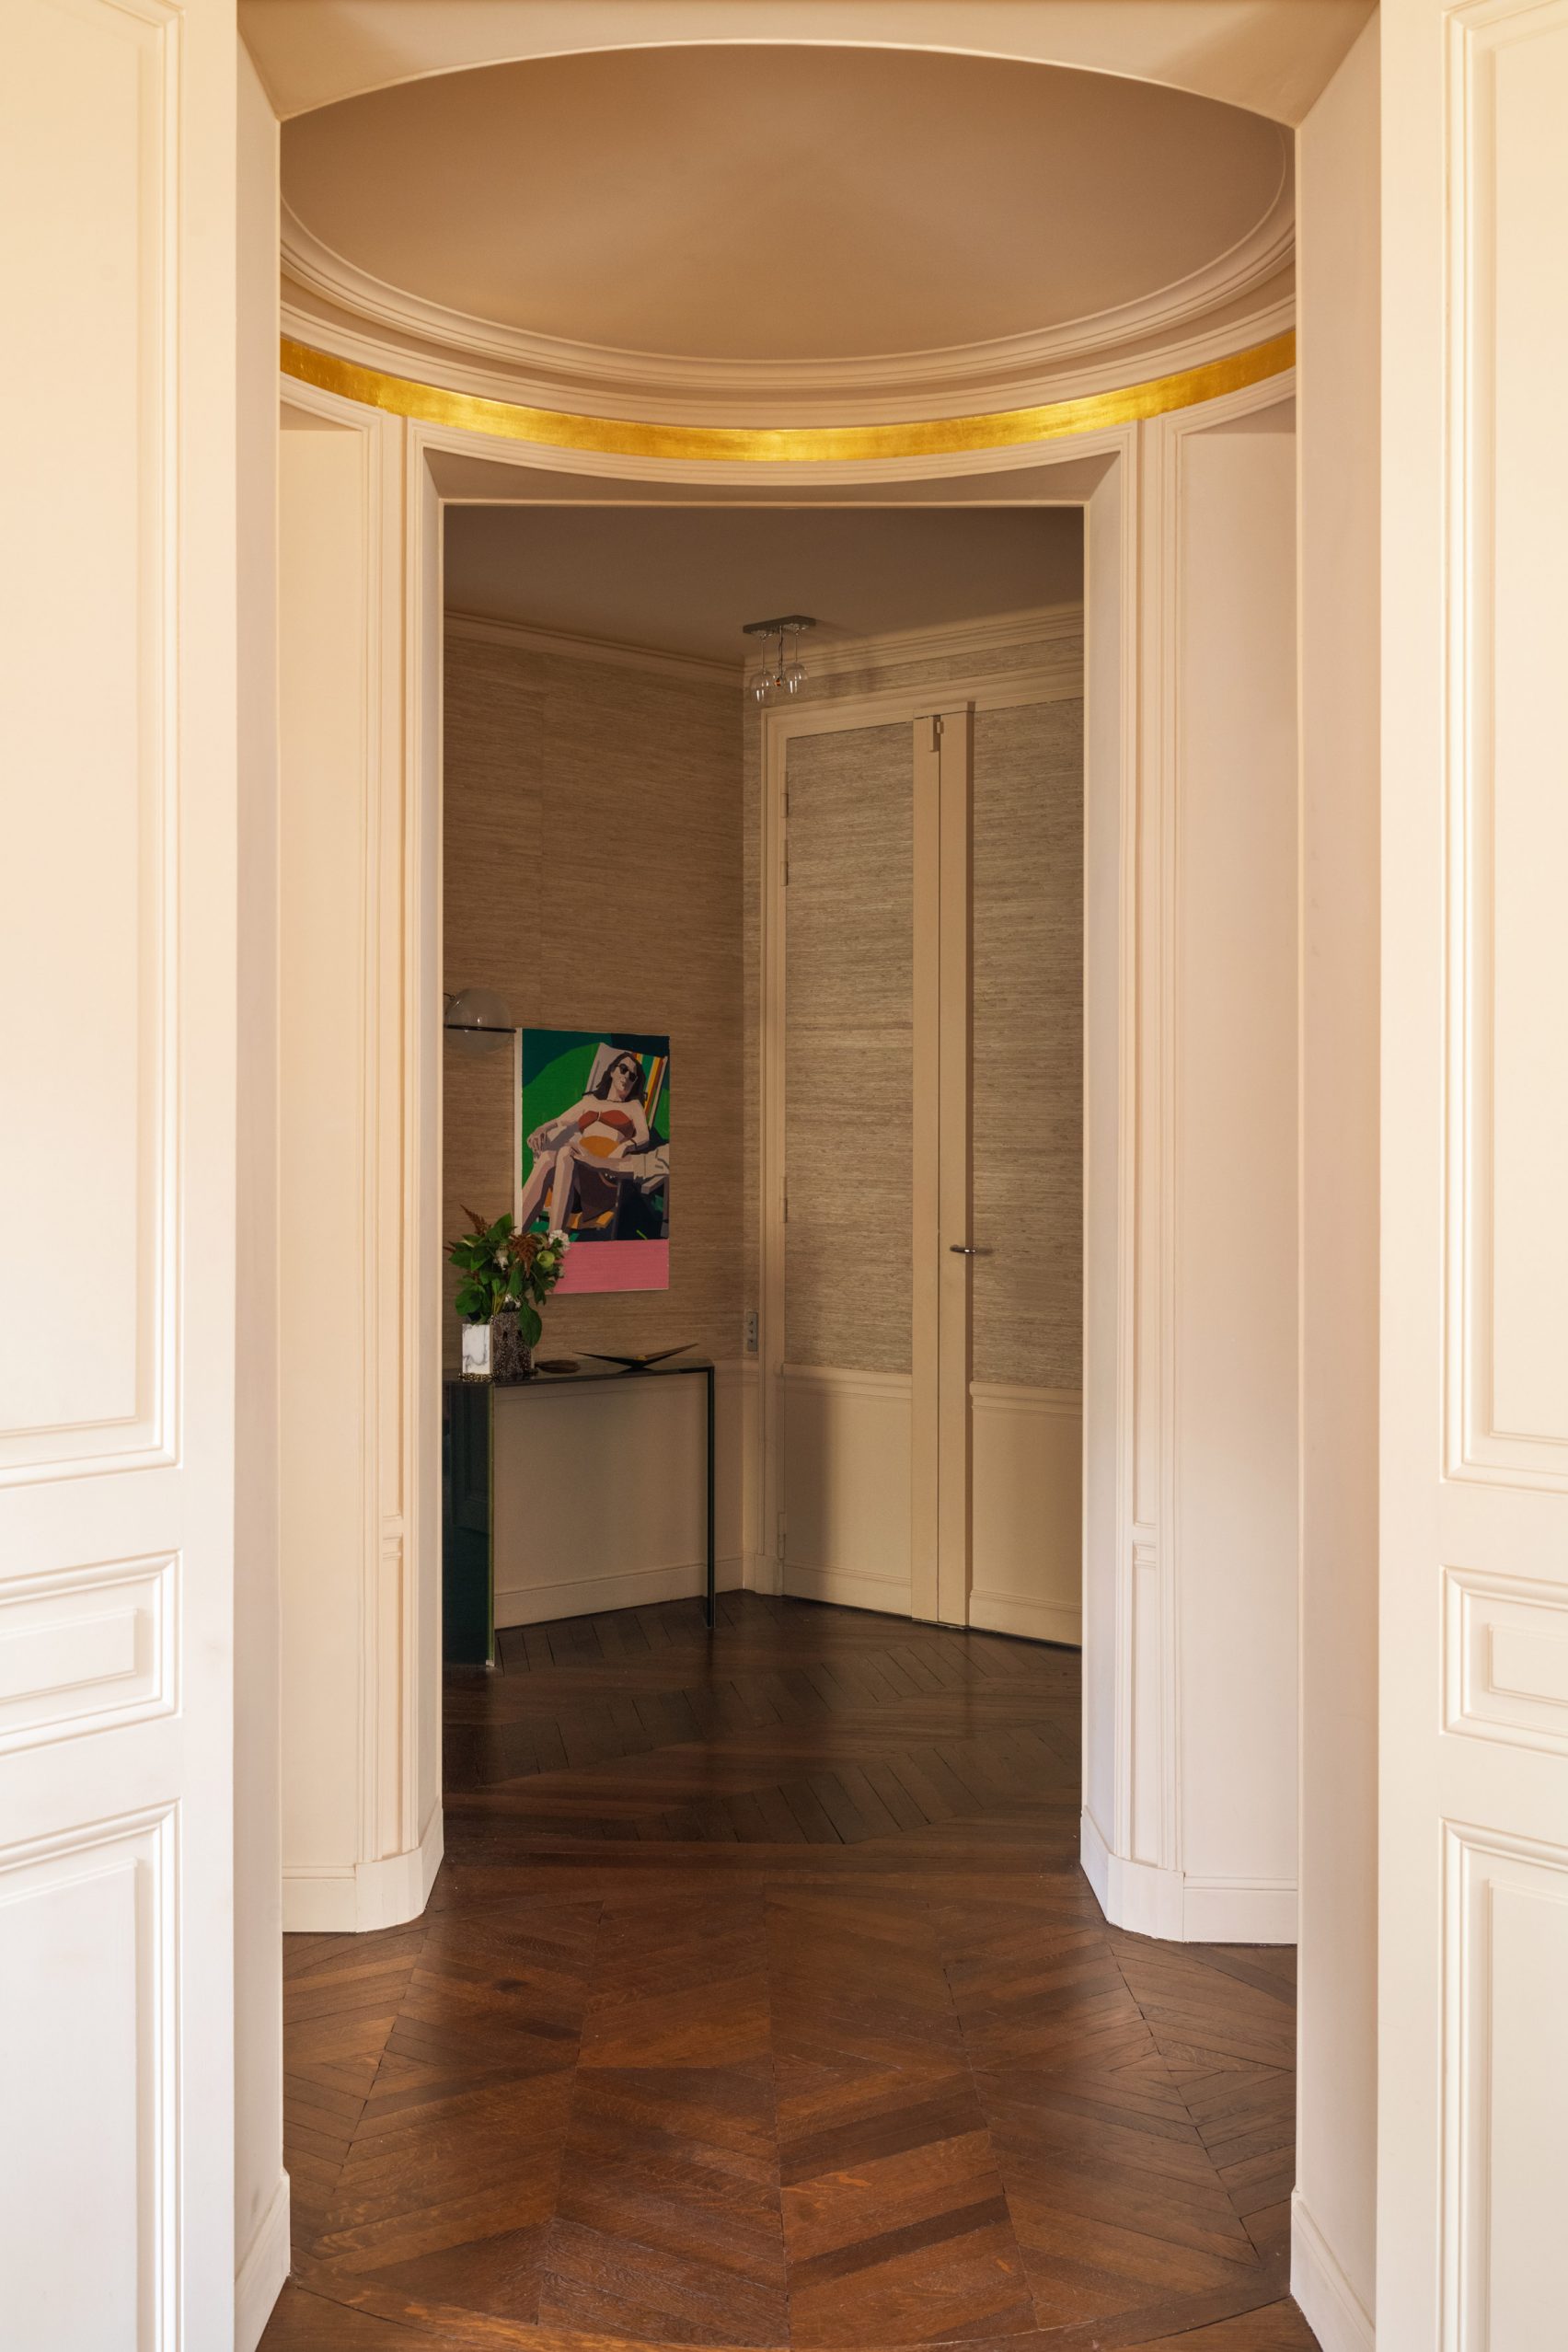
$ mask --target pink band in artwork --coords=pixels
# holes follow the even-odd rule
[[[668,1240],[628,1239],[577,1242],[569,1250],[556,1295],[669,1289],[669,1244]]]

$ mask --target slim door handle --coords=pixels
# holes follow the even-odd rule
[[[973,1258],[992,1255],[991,1249],[963,1244],[951,1244],[950,1249],[952,1253]]]

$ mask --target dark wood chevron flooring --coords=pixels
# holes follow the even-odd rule
[[[264,2340],[265,2352],[606,2351],[635,2346],[877,2348],[960,2341],[972,2352],[1308,2352],[1315,2341],[1286,2291],[1293,2125],[1294,1954],[1263,1948],[1170,1947],[1107,1928],[1078,1867],[1078,1657],[1063,1650],[804,1603],[730,1594],[710,1638],[693,1602],[508,1632],[500,1672],[447,1685],[446,1859],[424,1919],[384,1934],[287,1938],[287,2105],[296,2269]]]

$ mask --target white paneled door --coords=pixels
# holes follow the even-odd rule
[[[1383,1362],[1378,2352],[1558,2352],[1568,2295],[1568,795],[1562,706],[1568,467],[1562,390],[1568,378],[1568,0],[1384,0]]]
[[[1082,699],[1076,630],[1045,664],[965,688],[890,690],[785,713],[764,727],[778,842],[767,1080],[778,1178],[769,1324],[783,1589],[804,1597],[1071,1643],[1080,1637]]]
[[[0,17],[0,273],[9,359],[0,379],[6,463],[6,562],[0,582],[0,767],[6,806],[0,903],[0,2335],[20,2352],[222,2352],[233,2341],[232,1689],[235,1006],[235,32],[224,0],[9,0]]]

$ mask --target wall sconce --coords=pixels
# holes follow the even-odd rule
[[[444,1027],[461,1051],[474,1055],[498,1050],[503,1041],[516,1034],[505,999],[493,990],[474,986],[444,998]]]

